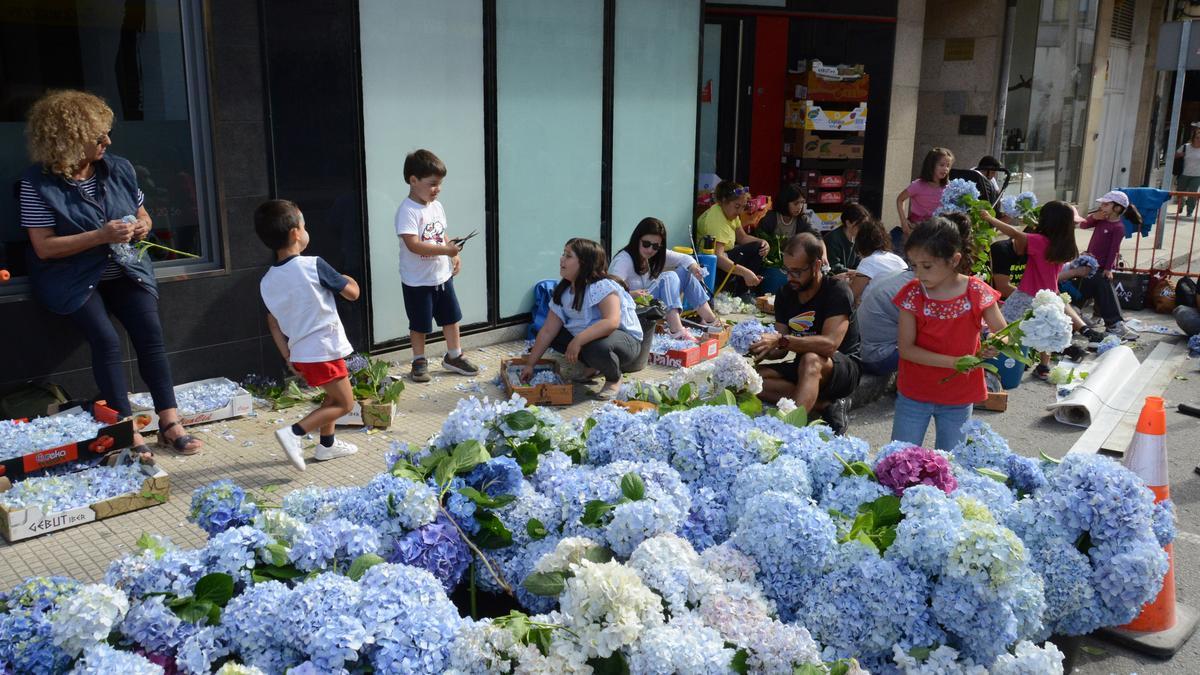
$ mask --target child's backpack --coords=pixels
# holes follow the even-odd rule
[[[547,279],[536,283],[533,290],[534,299],[531,314],[531,322],[527,334],[527,339],[533,340],[544,323],[548,314],[553,291],[559,280]]]

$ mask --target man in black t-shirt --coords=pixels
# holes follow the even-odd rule
[[[752,355],[773,359],[783,359],[789,352],[796,355],[791,361],[760,366],[758,370],[763,377],[763,390],[758,397],[772,405],[784,397],[789,397],[811,414],[839,401],[833,413],[824,416],[836,433],[845,431],[844,406],[840,401],[849,396],[857,385],[860,373],[860,339],[853,311],[853,295],[848,284],[825,274],[821,267],[823,252],[822,241],[812,234],[804,233],[792,238],[785,247],[782,256],[789,283],[777,294],[775,301],[776,335],[768,335],[750,347]]]
[[[1025,271],[1027,256],[1017,254],[1015,250],[1011,239],[1003,239],[993,243],[990,248],[992,263],[993,287],[1000,292],[1002,298],[1007,298],[1018,286]]]

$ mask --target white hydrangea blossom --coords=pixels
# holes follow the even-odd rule
[[[795,401],[788,397],[784,397],[777,400],[776,407],[780,413],[786,415],[794,411],[797,407]]]
[[[105,641],[116,625],[122,621],[129,608],[128,598],[124,592],[105,584],[90,584],[81,587],[79,591],[62,603],[51,619],[54,643],[68,654],[75,656],[89,646]]]
[[[543,556],[535,563],[533,571],[539,573],[571,571],[584,560],[584,557],[588,550],[600,546],[596,541],[583,537],[567,537],[558,542],[554,550]]]
[[[560,609],[583,652],[590,658],[596,656],[607,658],[615,651],[633,644],[645,630],[663,624],[661,599],[647,587],[633,570],[617,562],[597,563],[584,560],[575,568],[575,575],[567,580],[565,589],[560,598]]]

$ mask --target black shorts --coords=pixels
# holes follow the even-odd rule
[[[453,278],[438,286],[410,286],[402,283],[402,292],[410,331],[421,333],[429,333],[433,331],[434,320],[439,327],[458,323],[463,316],[453,286]]]
[[[831,402],[849,396],[857,386],[860,377],[861,369],[859,361],[839,351],[834,353],[832,370],[827,381],[823,383],[819,390],[818,399],[825,402]],[[765,367],[773,370],[778,373],[786,380],[793,383],[798,382],[799,357],[790,361],[781,363],[765,364]]]

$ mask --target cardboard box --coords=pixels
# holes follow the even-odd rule
[[[1003,412],[1007,410],[1008,402],[1008,392],[989,392],[988,397],[982,405],[986,410],[998,412]]]
[[[808,199],[809,203],[814,203],[822,205],[831,205],[842,204],[845,200],[843,192],[839,190],[821,191],[817,193],[815,199]]]
[[[15,542],[47,533],[70,528],[85,523],[104,519],[164,503],[169,499],[170,481],[168,474],[161,468],[155,466],[155,473],[146,477],[139,491],[118,496],[89,505],[54,513],[43,513],[37,506],[12,511],[0,504],[0,533],[8,542]],[[12,489],[12,483],[6,478],[0,477],[0,493]]]
[[[841,225],[841,212],[834,212],[827,211],[823,212],[815,212],[819,222],[813,225],[818,231],[827,232],[837,228]]]
[[[785,101],[785,112],[784,127],[791,129],[802,129],[806,127],[806,119],[805,121],[806,107],[804,101]]]
[[[838,138],[820,137],[816,132],[806,129],[801,132],[801,144],[803,151],[803,157],[821,159],[862,159],[864,151],[864,139],[860,132],[855,135]]]
[[[383,429],[389,428],[397,415],[397,406],[395,402],[385,404],[372,400],[356,401],[352,410],[335,421],[335,425],[344,426],[368,426]]]
[[[705,339],[693,347],[683,350],[669,350],[664,353],[657,353],[651,352],[649,356],[650,361],[654,364],[677,368],[694,366],[702,361],[715,358],[719,350],[717,337]]]
[[[766,294],[755,298],[755,305],[757,309],[765,314],[774,314],[774,294]]]
[[[805,100],[803,104],[803,128],[808,130],[823,131],[865,131],[867,122],[867,105],[864,101],[849,109],[832,109],[824,107],[811,100]],[[789,122],[791,117],[791,103],[789,103]]]
[[[180,414],[180,422],[184,427],[209,422],[243,416],[251,412],[253,408],[253,398],[251,394],[239,386],[236,393],[225,406],[214,410],[187,415]],[[139,425],[140,430],[146,432],[158,430],[158,415],[151,409],[137,408],[133,410],[135,422]],[[217,377],[175,386],[175,391],[179,393],[198,386],[215,383],[233,383],[226,378]],[[141,397],[149,394],[136,394]]]
[[[843,102],[854,102],[866,100],[869,94],[869,75],[863,74],[837,75],[835,68],[833,73],[827,72],[828,67],[822,67],[818,70],[813,68],[801,73],[789,73],[789,92],[793,98],[803,100]]]
[[[501,376],[505,389],[510,395],[514,393],[526,399],[528,403],[536,405],[550,405],[559,406],[572,405],[574,401],[574,388],[572,383],[566,381],[562,384],[541,384],[534,386],[527,386],[510,381],[508,374],[508,368],[516,366],[523,366],[526,360],[518,358],[501,360]],[[557,361],[549,359],[539,359],[535,366],[535,372],[542,367],[548,366],[563,380]]]
[[[133,446],[133,418],[117,421],[117,413],[105,406],[97,404],[92,411],[93,418],[108,425],[98,431],[95,437],[56,447],[41,449],[25,455],[0,462],[0,477],[16,480],[47,468],[74,461],[98,460],[114,451]],[[81,408],[75,407],[60,412],[59,415],[82,412]]]

